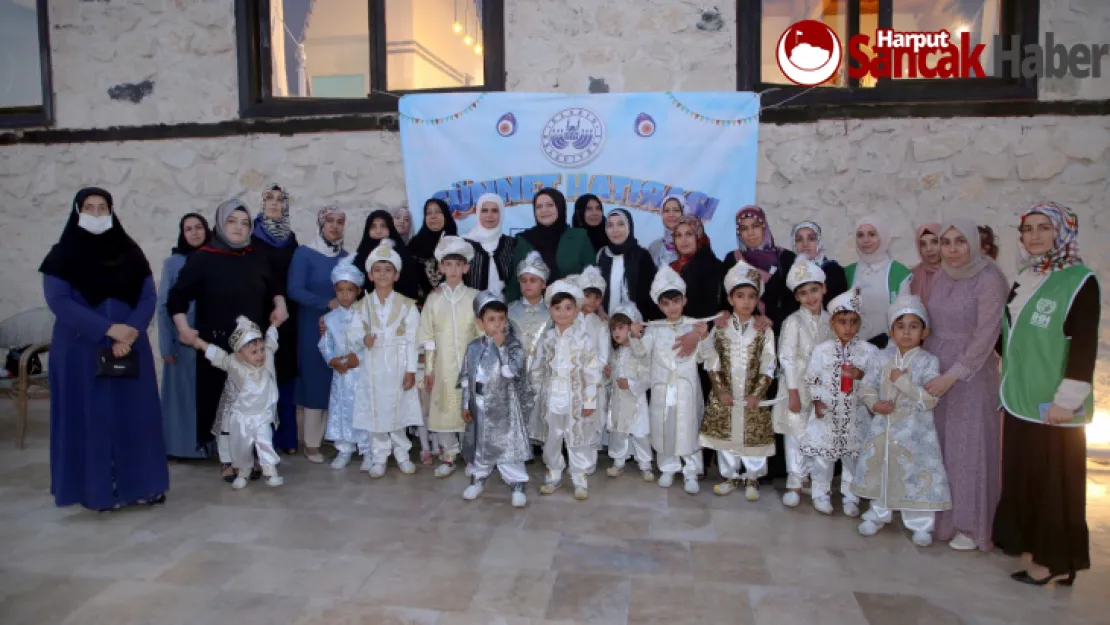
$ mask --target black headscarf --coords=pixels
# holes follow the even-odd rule
[[[595,252],[600,251],[608,242],[605,230],[605,224],[604,205],[596,195],[590,194],[586,194],[579,197],[575,202],[571,225],[575,228],[580,228],[586,231]],[[586,223],[585,216],[586,209],[590,199],[598,202],[602,212],[602,220],[597,226],[591,226]]]
[[[380,241],[370,237],[369,232],[370,227],[375,219],[383,219],[388,229],[388,237],[392,240],[394,249],[400,257],[402,262],[402,267],[399,278],[393,290],[412,299],[420,299],[421,281],[419,277],[423,272],[418,272],[414,261],[396,227],[391,213],[385,210],[375,210],[368,215],[362,233],[362,238],[357,249],[353,263],[364,275],[366,292],[372,291],[374,287],[365,266],[366,261],[371,252],[377,247]]]
[[[567,221],[567,205],[565,197],[561,192],[553,188],[544,188],[535,194],[532,202],[535,215],[535,206],[538,199],[541,195],[548,195],[554,200],[558,213],[556,220],[550,225],[545,226],[538,223],[538,219],[536,225],[524,231],[520,235],[530,243],[534,249],[540,253],[542,258],[553,274],[557,273],[556,255],[561,237],[569,228]]]
[[[188,256],[201,247],[208,243],[212,233],[209,225],[206,219],[201,215],[197,213],[188,213],[181,218],[179,225],[179,234],[176,246],[171,250],[171,254],[175,254]],[[197,218],[201,223],[205,232],[205,237],[203,241],[195,247],[188,244],[184,234],[184,223],[191,218]]]
[[[435,248],[441,238],[446,235],[457,236],[458,231],[456,223],[447,204],[444,200],[436,198],[430,198],[425,204],[423,224],[417,234],[413,236],[408,245],[408,249],[413,258],[424,259],[433,258]],[[427,207],[431,204],[436,205],[442,213],[444,220],[444,225],[440,231],[432,231],[427,225]]]
[[[105,190],[89,186],[76,194],[69,217],[58,243],[53,246],[39,268],[39,272],[65,281],[78,291],[90,306],[95,307],[107,299],[117,299],[133,307],[137,305],[146,279],[153,274],[143,251],[125,232],[113,208],[113,197]],[[110,229],[96,236],[78,226],[81,205],[90,196],[103,197],[111,210],[113,223]]]
[[[644,314],[647,310],[643,301],[642,293],[647,292],[654,277],[654,265],[649,252],[640,246],[634,234],[634,221],[629,210],[617,208],[610,211],[604,221],[615,214],[621,215],[628,224],[628,238],[620,244],[613,244],[606,235],[605,251],[599,255],[598,264],[608,282],[611,275],[613,256],[622,255],[624,262],[624,278],[629,295]],[[610,284],[603,297],[603,304],[608,311],[610,293],[618,286]]]

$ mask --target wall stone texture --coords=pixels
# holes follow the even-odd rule
[[[826,228],[826,249],[845,264],[854,260],[851,232],[857,217],[882,211],[897,230],[892,252],[910,266],[917,261],[911,234],[916,224],[961,215],[996,228],[1001,249],[1000,265],[1012,277],[1017,267],[1016,212],[1042,198],[1066,203],[1079,213],[1083,258],[1102,276],[1110,276],[1110,117],[1042,117],[1028,118],[837,120],[760,128],[757,200],[767,211],[780,244],[786,244],[791,223],[814,218]],[[257,209],[263,184],[274,179],[291,189],[294,228],[303,242],[313,237],[315,209],[333,202],[348,210],[347,245],[353,250],[367,212],[405,203],[399,135],[393,131],[282,136],[259,135],[217,139],[0,147],[0,319],[43,302],[37,266],[59,235],[76,189],[93,183],[113,191],[120,220],[145,251],[157,273],[176,238],[177,220],[188,210],[211,214],[218,202],[236,196]],[[232,0],[108,0],[106,2],[49,2],[58,128],[80,128],[235,119],[238,95]],[[735,2],[719,3],[722,29],[707,28],[701,6],[660,0],[514,0],[505,2],[508,88],[513,91],[586,93],[592,83],[616,92],[668,90],[729,90],[736,82]],[[1110,31],[1110,4],[1102,0],[1044,0],[1041,7],[1041,31],[1053,30],[1058,42],[1098,42]],[[1110,77],[1089,80],[1057,79],[1041,81],[1041,99],[1110,98]],[[1110,410],[1110,294],[1105,300],[1096,397]],[[152,91],[135,102],[108,96],[114,86],[152,82]]]

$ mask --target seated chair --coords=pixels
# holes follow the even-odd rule
[[[28,415],[28,401],[31,396],[31,389],[36,387],[49,393],[48,377],[45,367],[40,375],[30,375],[30,363],[33,356],[49,352],[54,322],[54,314],[46,307],[39,307],[19,313],[0,322],[0,348],[11,348],[29,345],[24,351],[20,359],[18,371],[16,377],[0,380],[0,389],[5,389],[15,403],[17,414],[17,432],[16,448],[21,450],[24,446]]]

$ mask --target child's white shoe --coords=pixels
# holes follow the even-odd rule
[[[247,475],[242,470],[235,478],[232,483],[232,487],[235,489],[241,489],[245,488],[248,484],[248,480]]]
[[[745,497],[747,501],[752,502],[758,501],[760,499],[760,495],[758,485],[758,481],[754,480],[749,480],[745,486]]]
[[[369,454],[364,454],[360,467],[360,472],[370,472],[373,466],[373,457]]]
[[[463,493],[463,499],[466,500],[471,501],[476,499],[483,493],[484,489],[485,478],[472,477],[470,486],[465,489]]]
[[[784,506],[792,508],[797,507],[800,503],[800,496],[798,492],[793,490],[789,490],[782,496],[782,502]]]
[[[340,451],[330,464],[331,468],[337,470],[342,470],[350,463],[352,456],[352,452],[346,452]]]
[[[574,497],[576,500],[583,501],[588,498],[588,491],[587,487],[583,486],[576,486],[574,489]]]
[[[624,463],[623,462],[615,464],[608,468],[606,472],[608,476],[614,478],[619,477],[623,474],[624,470]]]
[[[716,494],[722,496],[729,495],[737,489],[738,485],[736,480],[732,479],[729,479],[714,486],[713,491]]]
[[[540,487],[539,491],[541,495],[550,495],[554,493],[559,488],[561,484],[561,480],[553,480],[549,479]]]
[[[844,515],[850,518],[856,518],[860,516],[860,512],[859,508],[857,504],[852,502],[843,502],[843,509]]]
[[[870,520],[864,520],[858,527],[858,533],[863,536],[875,536],[882,527],[883,525]]]
[[[512,492],[512,496],[511,500],[513,508],[522,508],[527,506],[527,497],[525,491],[525,483],[518,483],[511,486]]]
[[[662,473],[659,477],[657,482],[659,486],[665,488],[669,488],[673,483],[674,477],[674,473]]]
[[[456,468],[454,463],[443,462],[435,470],[434,474],[437,479],[443,479],[449,477],[455,472]]]
[[[933,539],[931,534],[927,532],[915,531],[912,537],[912,541],[915,546],[924,548],[931,546]]]
[[[415,464],[409,460],[405,460],[399,464],[399,469],[402,474],[409,475],[414,474],[416,470]]]
[[[282,486],[284,482],[283,478],[279,475],[275,474],[267,478],[267,485],[271,487],[277,487]]]
[[[692,478],[686,478],[684,481],[684,489],[687,494],[692,495],[697,495],[700,491],[700,487],[696,477]]]
[[[386,471],[386,464],[372,464],[368,472],[370,478],[375,479],[381,478],[385,475]]]
[[[833,507],[829,496],[815,498],[813,501],[814,508],[819,512],[826,515],[831,515],[833,512]]]
[[[959,551],[970,551],[975,550],[977,546],[974,540],[962,533],[958,533],[949,543],[949,546],[953,549]]]
[[[649,469],[647,470],[641,470],[641,474],[643,481],[648,482],[655,482],[655,476],[653,472]]]

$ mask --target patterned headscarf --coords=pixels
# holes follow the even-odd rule
[[[334,257],[338,255],[343,251],[344,239],[341,233],[339,240],[335,242],[328,241],[323,234],[323,229],[327,216],[333,214],[346,215],[344,211],[336,205],[327,205],[317,211],[317,233],[313,241],[307,245],[327,257]]]
[[[823,245],[823,235],[821,227],[816,223],[812,221],[802,221],[793,226],[790,237],[791,241],[795,241],[798,231],[804,229],[810,229],[815,233],[818,248],[815,257],[810,259],[817,263],[819,266],[823,266],[828,260]],[[796,242],[793,245],[793,251],[797,254],[801,253],[797,248]]]
[[[255,225],[254,234],[274,247],[283,247],[288,244],[292,231],[290,221],[290,206],[288,193],[277,183],[271,183],[264,188],[261,195],[263,202],[263,206],[255,219]],[[264,206],[266,196],[272,192],[277,192],[282,203],[282,216],[277,219],[266,218]]]
[[[1030,255],[1021,245],[1022,270],[1029,269],[1043,275],[1083,263],[1079,253],[1078,230],[1078,218],[1070,208],[1053,202],[1040,202],[1023,211],[1019,219],[1022,224],[1030,214],[1041,214],[1049,218],[1054,227],[1055,235],[1052,249],[1042,255]]]
[[[692,215],[683,215],[679,220],[674,229],[676,233],[679,226],[687,225],[690,226],[696,239],[696,247],[695,252],[687,256],[679,253],[677,259],[670,263],[670,266],[681,275],[684,268],[700,250],[710,245],[710,241],[704,232],[704,227],[700,219]]]
[[[760,206],[748,205],[736,213],[736,236],[738,243],[738,261],[741,257],[747,262],[763,272],[770,272],[772,267],[777,267],[779,258],[778,251],[765,214]],[[740,232],[740,224],[742,220],[755,218],[763,227],[763,239],[757,248],[751,249],[746,246]]]

